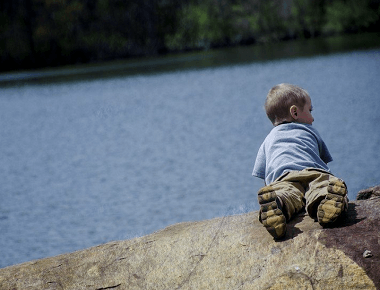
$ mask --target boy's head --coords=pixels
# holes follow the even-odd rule
[[[285,122],[295,122],[302,123],[311,124],[314,120],[311,114],[312,109],[311,100],[308,93],[303,89],[297,86],[289,84],[280,84],[273,87],[269,92],[266,98],[265,107],[266,113],[268,117],[271,121],[274,126],[278,125]]]

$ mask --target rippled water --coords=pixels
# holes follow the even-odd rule
[[[326,142],[335,161],[330,164],[333,173],[347,181],[350,199],[354,199],[358,190],[380,183],[379,125],[380,121],[380,49],[320,56],[250,63],[163,73],[152,75],[141,75],[45,84],[29,84],[0,88],[0,185],[0,244],[1,254],[0,267],[72,251],[111,241],[131,238],[150,233],[177,222],[199,220],[257,210],[256,191],[263,185],[262,181],[251,177],[252,168],[259,146],[272,127],[263,110],[263,104],[267,91],[275,84],[285,82],[297,84],[308,90],[313,100],[315,125]]]

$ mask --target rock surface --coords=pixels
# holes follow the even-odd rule
[[[364,189],[358,192],[357,197],[358,200],[363,200],[367,199],[371,197],[380,196],[380,185],[372,187],[365,189]]]
[[[25,263],[0,269],[0,290],[53,289],[97,289],[246,289],[380,289],[380,196],[375,196],[370,199],[350,202],[349,210],[336,227],[325,229],[305,214],[300,214],[288,224],[288,232],[284,240],[274,241],[257,219],[258,211],[242,215],[228,216],[205,221],[181,223],[166,228],[153,234],[131,240],[114,242],[72,253]]]

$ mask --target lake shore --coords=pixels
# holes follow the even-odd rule
[[[255,44],[247,46],[238,46],[198,51],[175,53],[161,56],[151,57],[144,57],[113,61],[85,64],[64,66],[60,67],[0,73],[0,86],[16,85],[26,83],[42,83],[66,81],[82,79],[83,80],[97,78],[145,74],[153,74],[178,70],[195,69],[254,62],[260,62],[286,58],[309,57],[316,55],[338,53],[359,50],[366,50],[380,47],[380,32],[359,34],[339,35],[309,39],[282,41],[275,43],[259,44]]]

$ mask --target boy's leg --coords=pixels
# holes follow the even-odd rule
[[[260,206],[260,214],[259,219],[273,237],[277,239],[283,237],[286,232],[286,221],[290,219],[294,214],[301,210],[304,206],[304,190],[302,186],[296,182],[276,181],[268,186],[261,188],[258,193],[258,199]]]
[[[318,222],[323,226],[330,224],[336,221],[339,216],[348,208],[347,188],[344,181],[328,173],[318,171],[310,170],[310,173],[314,174],[315,178],[309,184],[309,190],[305,193],[307,205],[306,206],[307,211],[311,217],[318,219]]]
[[[276,181],[273,183],[271,185],[279,197],[283,204],[283,211],[288,221],[297,213],[304,209],[305,205],[305,196],[304,198],[305,188],[300,183],[294,180],[293,175],[296,175],[296,172],[291,172],[279,181]],[[293,180],[286,180],[290,177]]]

